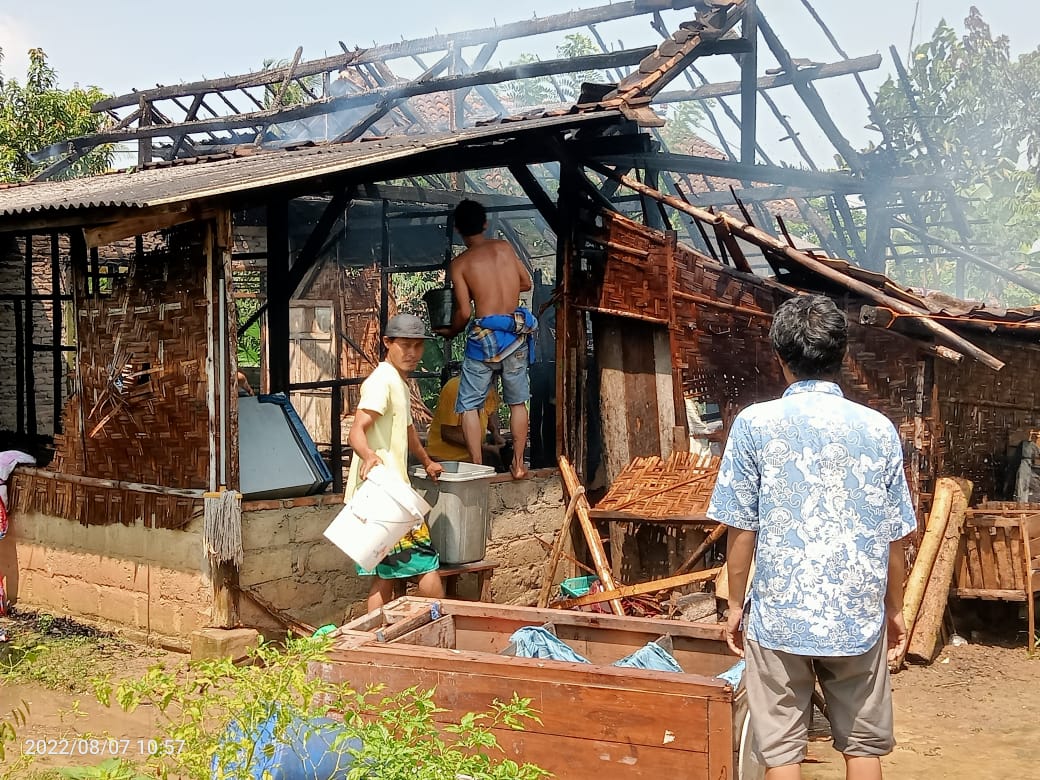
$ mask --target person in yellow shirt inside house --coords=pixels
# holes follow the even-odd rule
[[[456,461],[467,462],[471,460],[462,431],[462,415],[454,410],[459,390],[461,363],[453,362],[446,366],[442,377],[451,376],[443,384],[428,432],[427,451],[435,461]],[[479,412],[480,428],[490,434],[491,443],[485,442],[482,446],[483,464],[494,466],[499,471],[504,471],[502,450],[506,443],[499,430],[498,410],[501,404],[501,399],[496,389],[492,386],[483,407]]]
[[[432,459],[424,448],[412,422],[409,388],[406,379],[416,368],[423,355],[425,342],[430,339],[421,320],[411,314],[399,314],[388,320],[383,339],[387,356],[362,384],[360,398],[348,439],[354,453],[345,490],[346,502],[375,465],[385,466],[404,482],[408,482],[408,453],[417,458],[430,478],[436,481],[445,469]],[[369,611],[377,609],[394,597],[399,584],[416,577],[419,596],[443,599],[444,591],[438,570],[440,563],[439,556],[431,541],[429,529],[425,521],[418,528],[409,532],[372,571],[357,566],[358,575],[373,577],[367,602]]]

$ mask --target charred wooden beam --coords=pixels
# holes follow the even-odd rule
[[[285,281],[292,295],[305,276],[321,255],[321,250],[333,227],[337,221],[344,217],[345,210],[354,196],[355,188],[351,187],[341,189],[334,194],[303,246],[289,270]]]
[[[201,133],[213,130],[225,130],[262,125],[273,119],[280,123],[330,113],[344,108],[376,103],[384,99],[406,98],[426,94],[506,81],[563,73],[607,68],[619,63],[637,62],[654,49],[642,48],[608,54],[566,58],[524,64],[472,74],[464,74],[369,91],[301,105],[288,110],[265,110],[242,115],[200,120],[189,123],[174,123],[141,127],[131,130],[104,132],[82,137],[73,141],[88,141],[94,145],[136,139],[147,139],[155,137],[171,137],[180,132]]]
[[[627,103],[636,98],[651,97],[658,94],[696,58],[713,54],[746,52],[747,42],[740,39],[732,40],[726,38],[726,33],[740,21],[744,12],[745,0],[736,0],[724,6],[712,6],[709,11],[698,13],[696,22],[682,24],[681,28],[652,53],[640,62],[638,71],[620,82],[616,91],[607,96],[605,102],[609,103],[612,98]]]
[[[510,171],[532,203],[554,232],[559,236],[561,227],[560,215],[557,206],[545,191],[526,165],[515,164],[508,167]]]
[[[648,13],[663,6],[657,4],[652,8],[639,0],[632,0],[592,8],[497,26],[398,42],[300,63],[294,74],[299,77],[340,70],[348,66],[413,56],[425,53],[446,51],[451,43],[461,47],[484,44],[492,40],[501,41],[575,28]],[[201,91],[208,92],[242,89],[276,83],[284,78],[289,68],[276,68],[247,74],[162,87],[130,93],[100,101],[91,108],[96,112],[137,104],[140,99],[151,101],[191,96]],[[663,7],[681,9],[697,5],[697,0],[670,0]]]
[[[630,155],[606,155],[595,158],[602,163],[625,164],[635,167],[653,166],[668,171],[697,174],[753,182],[759,182],[813,189],[825,189],[833,193],[856,194],[861,193],[877,185],[876,181],[868,182],[866,178],[849,173],[812,171],[768,165],[748,165],[733,161],[689,155],[657,153],[642,153]],[[895,190],[913,190],[937,185],[938,178],[929,174],[890,178],[884,185]]]
[[[741,80],[741,162],[754,165],[755,159],[757,120],[757,68],[758,64],[757,49],[757,15],[756,0],[745,0],[745,8],[742,23],[742,36],[750,45],[750,51],[740,56]]]
[[[861,172],[865,169],[861,155],[852,146],[838,128],[810,79],[806,79],[763,15],[759,12],[757,22],[763,38],[781,66],[792,79],[792,85],[831,143],[843,157],[853,171]]]
[[[362,136],[368,129],[407,98],[393,98],[387,97],[382,100],[364,117],[352,126],[334,138],[333,142],[348,141],[353,141]],[[415,81],[422,82],[441,74],[452,63],[452,54],[447,54],[436,63],[419,76]]]
[[[883,61],[881,55],[875,54],[848,60],[803,68],[797,72],[799,77],[811,81],[826,79],[878,69]],[[654,104],[660,104],[693,100],[701,101],[742,94],[743,88],[741,80],[706,84],[689,90],[670,90],[659,93],[654,99]],[[789,73],[785,72],[775,75],[768,75],[758,78],[756,82],[756,88],[759,92],[793,84],[793,79]]]

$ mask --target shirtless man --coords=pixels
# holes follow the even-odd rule
[[[463,435],[473,463],[482,464],[480,410],[484,405],[496,371],[502,372],[503,397],[510,410],[510,428],[513,439],[514,455],[510,470],[516,480],[528,475],[523,459],[528,432],[528,414],[526,403],[530,397],[528,367],[533,351],[537,321],[529,311],[519,305],[520,294],[533,288],[531,277],[508,242],[486,237],[487,219],[484,207],[473,200],[463,200],[454,211],[454,226],[468,248],[451,262],[450,277],[454,288],[455,306],[450,327],[436,331],[448,339],[465,330],[467,338],[456,410],[461,415]]]

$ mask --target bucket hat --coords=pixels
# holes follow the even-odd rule
[[[418,317],[411,314],[401,313],[389,319],[383,336],[390,338],[433,339],[434,337],[426,333],[425,323]]]

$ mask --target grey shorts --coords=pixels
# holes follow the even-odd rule
[[[463,362],[455,411],[460,414],[466,411],[479,410],[483,408],[496,372],[501,372],[503,392],[502,397],[506,404],[511,406],[526,403],[530,398],[530,381],[528,371],[528,349],[525,342],[498,363],[489,363],[466,357]]]
[[[755,756],[766,768],[801,763],[805,758],[811,710],[811,696],[818,678],[826,701],[835,749],[848,756],[867,757],[887,755],[894,747],[892,706],[886,644],[884,632],[877,644],[865,654],[848,657],[817,657],[796,655],[762,647],[753,641],[745,641],[746,674],[745,681]]]

